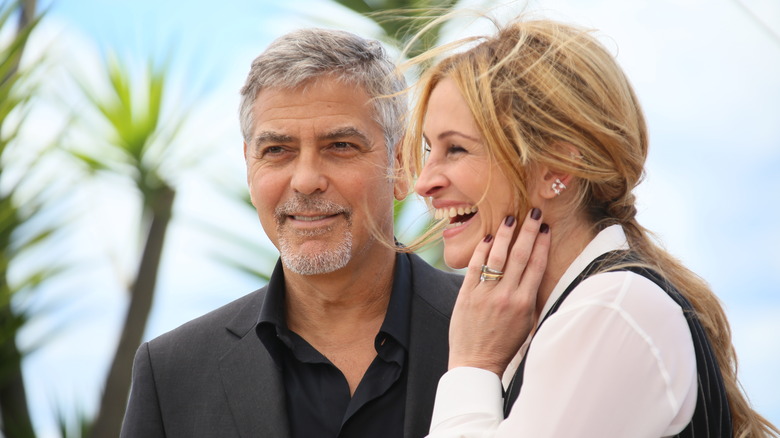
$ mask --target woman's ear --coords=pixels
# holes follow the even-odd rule
[[[537,187],[538,195],[545,199],[551,199],[562,195],[566,189],[572,186],[574,178],[572,174],[546,166],[542,166],[539,170],[537,181]],[[565,142],[558,142],[551,146],[558,149],[559,153],[569,155],[574,160],[581,157],[579,150],[572,144]]]
[[[548,168],[545,168],[541,170],[537,179],[537,194],[543,199],[552,199],[563,194],[567,188],[571,186],[574,177],[570,174],[558,171],[555,171]]]

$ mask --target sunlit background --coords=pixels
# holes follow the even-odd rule
[[[221,2],[130,0],[63,0],[38,3],[39,9],[48,11],[32,36],[23,64],[46,54],[46,62],[39,78],[43,85],[20,134],[26,145],[56,143],[61,150],[42,163],[36,177],[55,201],[48,218],[56,215],[60,229],[47,245],[12,265],[12,280],[40,262],[64,264],[68,269],[27,295],[21,303],[31,317],[18,336],[28,400],[37,436],[60,437],[59,418],[74,426],[78,417],[94,417],[128,306],[127,287],[134,277],[145,237],[140,231],[141,198],[133,183],[118,172],[88,173],[85,166],[64,150],[100,151],[99,133],[105,129],[90,112],[84,89],[99,95],[108,91],[104,59],[114,57],[136,77],[143,78],[149,61],[168,70],[163,120],[185,120],[169,145],[160,172],[177,190],[150,318],[143,339],[149,339],[262,286],[262,281],[236,268],[236,260],[268,273],[276,255],[252,211],[244,204],[245,178],[237,113],[238,93],[252,60],[274,38],[295,28],[315,26],[340,28],[380,39],[383,31],[373,21],[331,1],[226,0]],[[651,139],[647,178],[638,191],[640,222],[657,232],[669,250],[709,282],[723,302],[732,325],[742,384],[759,413],[780,424],[780,195],[780,2],[773,0],[555,0],[506,3],[494,13],[505,19],[523,10],[595,28],[630,76],[647,115]],[[443,41],[489,30],[483,24],[464,22],[442,29]],[[424,211],[417,207],[405,222],[424,223]],[[483,8],[499,2],[465,1],[460,6]]]

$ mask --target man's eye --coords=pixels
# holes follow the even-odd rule
[[[284,153],[287,150],[281,146],[269,146],[260,150],[259,157],[271,157],[278,156]]]
[[[353,143],[347,142],[334,142],[329,145],[329,149],[333,152],[339,154],[350,156],[360,150],[359,146]]]

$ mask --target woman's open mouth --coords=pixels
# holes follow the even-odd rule
[[[469,207],[459,207],[437,208],[434,212],[434,219],[439,220],[449,220],[448,225],[444,228],[448,229],[455,228],[467,222],[477,214],[478,210],[477,206],[471,206]]]

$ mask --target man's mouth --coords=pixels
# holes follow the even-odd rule
[[[298,224],[298,226],[309,226],[316,227],[320,221],[328,221],[342,214],[349,224],[351,216],[351,211],[348,207],[329,200],[323,199],[317,196],[296,195],[276,207],[274,211],[274,216],[278,225],[282,226],[285,222],[292,221]]]
[[[434,212],[434,219],[439,220],[449,220],[448,228],[456,227],[468,221],[476,215],[478,211],[478,206],[460,207],[455,207],[437,208]]]
[[[298,215],[290,215],[289,217],[297,221],[312,222],[325,219],[329,217],[334,216],[339,213],[334,213],[336,214],[326,214],[313,216],[309,215],[310,216]]]

